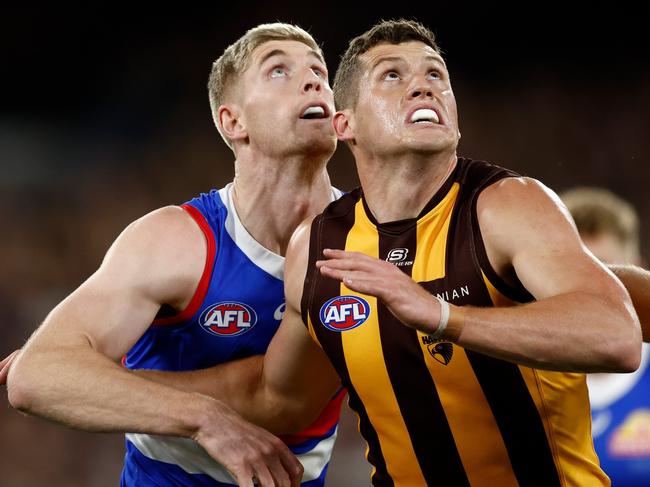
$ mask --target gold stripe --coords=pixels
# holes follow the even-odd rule
[[[599,466],[599,462],[594,450],[591,432],[591,420],[588,394],[584,374],[540,370],[519,365],[519,368],[542,421],[548,443],[563,487],[600,486],[609,486],[611,482]],[[511,306],[519,304],[500,293],[483,273],[483,279],[491,297],[496,306]]]
[[[563,487],[598,486],[610,486],[609,479],[599,466],[599,462],[593,446],[591,434],[591,417],[586,382],[583,374],[541,370],[519,366],[528,389],[542,418],[545,430],[561,480]]]
[[[355,295],[363,297],[370,305],[370,316],[362,326],[341,333],[343,351],[350,379],[362,402],[377,434],[388,472],[393,479],[396,486],[405,487],[420,487],[426,484],[414,451],[392,387],[384,359],[379,329],[376,298],[351,291],[341,282],[340,295]],[[361,252],[374,257],[378,256],[379,237],[376,228],[367,218],[361,200],[355,206],[355,224],[348,234],[346,244],[346,250]]]
[[[439,362],[430,354],[422,340],[423,334],[418,333],[419,341],[427,368],[436,385],[437,391],[456,444],[461,460],[471,485],[481,485],[518,486],[504,443],[488,404],[463,348],[453,345],[453,355],[448,365]],[[417,236],[417,250],[412,275],[413,279],[419,282],[428,281],[444,277],[447,237],[453,208],[459,188],[459,183],[455,183],[449,193],[441,203],[418,223]],[[491,465],[488,470],[484,465]]]
[[[493,304],[496,307],[506,307],[513,306],[520,303],[516,302],[502,294],[498,291],[484,273],[482,271],[482,277],[487,289]]]

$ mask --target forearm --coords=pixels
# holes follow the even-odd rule
[[[609,269],[620,279],[630,295],[641,325],[644,341],[650,342],[650,271],[641,268],[636,266],[626,265],[610,265]]]
[[[607,301],[596,296],[583,293],[568,293],[521,306],[492,308],[465,308],[464,325],[457,343],[466,348],[498,358],[537,368],[567,371],[594,372],[624,372],[636,369],[640,345],[635,320],[619,306],[614,307]]]
[[[26,349],[12,366],[7,381],[9,399],[12,405],[23,412],[39,416],[76,428],[91,431],[114,432],[138,432],[189,437],[195,436],[202,422],[218,407],[218,403],[210,398],[197,394],[191,394],[148,381],[130,374],[120,366],[91,348],[76,347]]]
[[[153,370],[134,370],[133,374],[148,380],[187,392],[199,393],[221,401],[238,413],[245,419],[276,434],[283,434],[295,432],[307,420],[299,421],[303,415],[311,416],[309,412],[302,412],[299,403],[277,392],[265,381],[263,368],[264,356],[255,356],[205,369],[177,372]],[[300,426],[296,426],[297,419]]]
[[[130,371],[135,375],[157,383],[183,391],[199,393],[217,399],[234,408],[242,408],[248,400],[252,400],[260,385],[260,378],[262,370],[263,356],[259,355],[203,369],[184,371],[171,371],[144,369],[138,369]]]

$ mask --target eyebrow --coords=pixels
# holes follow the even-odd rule
[[[404,58],[397,56],[390,56],[384,57],[379,59],[372,65],[371,70],[373,70],[382,63],[387,62],[405,62]],[[443,66],[446,66],[444,62],[441,58],[430,55],[427,55],[424,60],[437,62]]]
[[[269,59],[275,56],[283,56],[283,55],[287,56],[288,54],[287,52],[281,49],[273,49],[262,57],[260,61],[260,65],[264,63]],[[308,50],[308,54],[314,57],[323,64],[326,64],[319,52],[313,49]]]

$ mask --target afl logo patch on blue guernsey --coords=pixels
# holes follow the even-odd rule
[[[256,324],[257,318],[255,310],[250,306],[243,303],[232,301],[225,301],[213,305],[207,308],[202,314],[199,320],[202,329],[214,335],[230,337],[240,335],[248,331]]]
[[[368,318],[370,314],[370,307],[367,301],[357,296],[337,296],[327,301],[320,309],[320,320],[324,326],[333,331],[341,332],[353,329],[364,323]]]

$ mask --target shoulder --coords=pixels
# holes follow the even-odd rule
[[[311,237],[311,233],[312,227],[316,219],[320,217],[320,216],[311,216],[304,220],[295,230],[291,238],[287,249],[285,269],[285,273],[287,274],[297,266],[302,265],[306,265]]]
[[[511,215],[535,213],[540,217],[544,217],[544,210],[551,210],[566,213],[564,206],[555,193],[538,180],[532,178],[519,176],[503,178],[488,186],[480,193],[477,203],[477,209],[480,217],[499,217],[499,215]]]
[[[151,212],[128,225],[109,249],[99,271],[121,282],[127,280],[135,284],[139,282],[149,288],[154,282],[167,289],[183,289],[187,286],[192,286],[202,274],[207,252],[206,240],[200,228],[190,215],[183,208],[176,206],[167,206]]]
[[[511,255],[524,248],[568,249],[578,246],[580,241],[572,219],[568,211],[559,198],[554,192],[538,180],[526,177],[513,177],[500,180],[485,189],[478,197],[476,212],[481,232],[489,249],[493,245]]]
[[[520,177],[520,174],[512,170],[496,164],[486,161],[473,159],[465,157],[458,157],[456,169],[454,171],[453,178],[464,186],[471,188],[473,190],[481,190],[499,180],[512,177]]]
[[[150,255],[154,257],[159,254],[176,253],[181,251],[190,252],[197,249],[203,241],[202,233],[199,227],[192,217],[182,208],[178,206],[167,206],[153,211],[136,220],[126,227],[115,242],[118,248],[126,246],[133,251]]]

